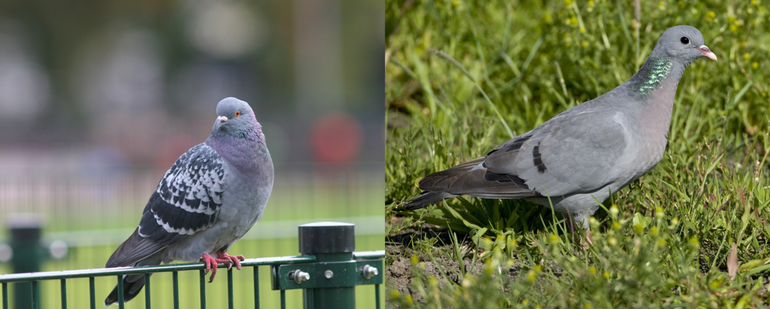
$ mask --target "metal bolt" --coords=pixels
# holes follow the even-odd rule
[[[295,270],[291,272],[289,272],[289,279],[292,280],[298,284],[301,284],[301,282],[306,281],[310,279],[310,277],[309,273],[301,271],[302,270]]]
[[[378,275],[378,269],[367,264],[368,265],[364,265],[362,269],[362,274],[364,278],[369,279],[374,276]]]
[[[330,270],[326,270],[324,273],[325,278],[327,279],[331,279],[333,276],[334,275],[332,271]]]

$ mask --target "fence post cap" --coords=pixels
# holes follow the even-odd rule
[[[322,221],[320,222],[315,222],[299,225],[300,228],[305,227],[311,227],[309,228],[318,227],[335,227],[339,226],[352,227],[356,225],[352,223],[341,222],[327,221]]]
[[[303,254],[336,253],[355,252],[355,243],[354,224],[341,222],[330,222],[316,222],[299,225],[299,251]]]
[[[13,213],[8,215],[6,222],[9,228],[38,228],[42,227],[44,221],[41,215],[36,213]]]
[[[6,221],[9,231],[13,240],[25,242],[28,241],[36,241],[40,239],[41,235],[41,231],[44,221],[40,215],[35,213],[17,213],[9,215]]]

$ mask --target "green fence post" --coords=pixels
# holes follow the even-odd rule
[[[12,255],[11,262],[14,273],[33,272],[39,272],[42,258],[40,243],[42,222],[38,218],[32,217],[20,217],[9,219],[8,224],[10,230]],[[14,308],[21,309],[38,308],[40,305],[39,292],[33,300],[32,286],[32,282],[20,282],[14,284]]]
[[[348,262],[353,261],[353,253],[355,249],[354,224],[335,222],[318,222],[299,225],[299,252],[304,255],[315,255],[318,262]],[[332,308],[339,309],[355,309],[355,281],[344,287],[316,288],[303,290],[305,308],[322,309]],[[334,277],[334,271],[321,268],[315,269],[315,273],[309,275],[314,280],[330,279]]]

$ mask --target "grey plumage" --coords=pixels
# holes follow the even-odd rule
[[[272,189],[274,174],[273,164],[265,143],[265,138],[252,110],[246,102],[233,98],[226,98],[217,105],[217,118],[208,139],[184,153],[164,175],[146,205],[137,230],[112,254],[105,267],[153,265],[179,260],[192,262],[200,260],[208,255],[208,263],[214,263],[214,275],[216,272],[216,262],[233,263],[239,268],[237,258],[225,254],[230,246],[247,232],[262,215]],[[140,292],[145,282],[144,274],[124,276],[124,301],[132,299]],[[105,300],[105,307],[118,301],[117,286]],[[215,253],[220,259],[211,258]]]
[[[584,228],[588,228],[588,219],[599,207],[598,203],[649,171],[661,160],[666,146],[674,99],[678,82],[687,65],[703,56],[716,61],[716,56],[706,47],[701,33],[695,28],[688,26],[675,26],[664,32],[647,60],[637,73],[626,82],[601,96],[564,111],[531,131],[516,137],[491,150],[486,156],[425,177],[419,184],[422,194],[404,206],[405,209],[417,209],[436,203],[443,199],[464,195],[495,199],[513,199],[524,198],[544,206],[550,205]]]

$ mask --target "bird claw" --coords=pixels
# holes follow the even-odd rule
[[[245,257],[243,255],[231,256],[223,252],[217,252],[218,256],[218,260],[223,260],[223,263],[227,263],[228,265],[228,269],[232,269],[231,268],[234,264],[237,270],[241,270],[241,265],[240,261],[244,261]]]
[[[211,269],[212,273],[208,283],[212,283],[216,275],[219,263],[227,264],[228,270],[231,269],[234,264],[237,270],[241,270],[241,265],[240,261],[244,261],[245,257],[242,255],[232,256],[225,253],[221,251],[216,251],[217,257],[216,259],[207,253],[203,253],[202,257],[200,261],[206,263],[204,274],[208,274]]]

